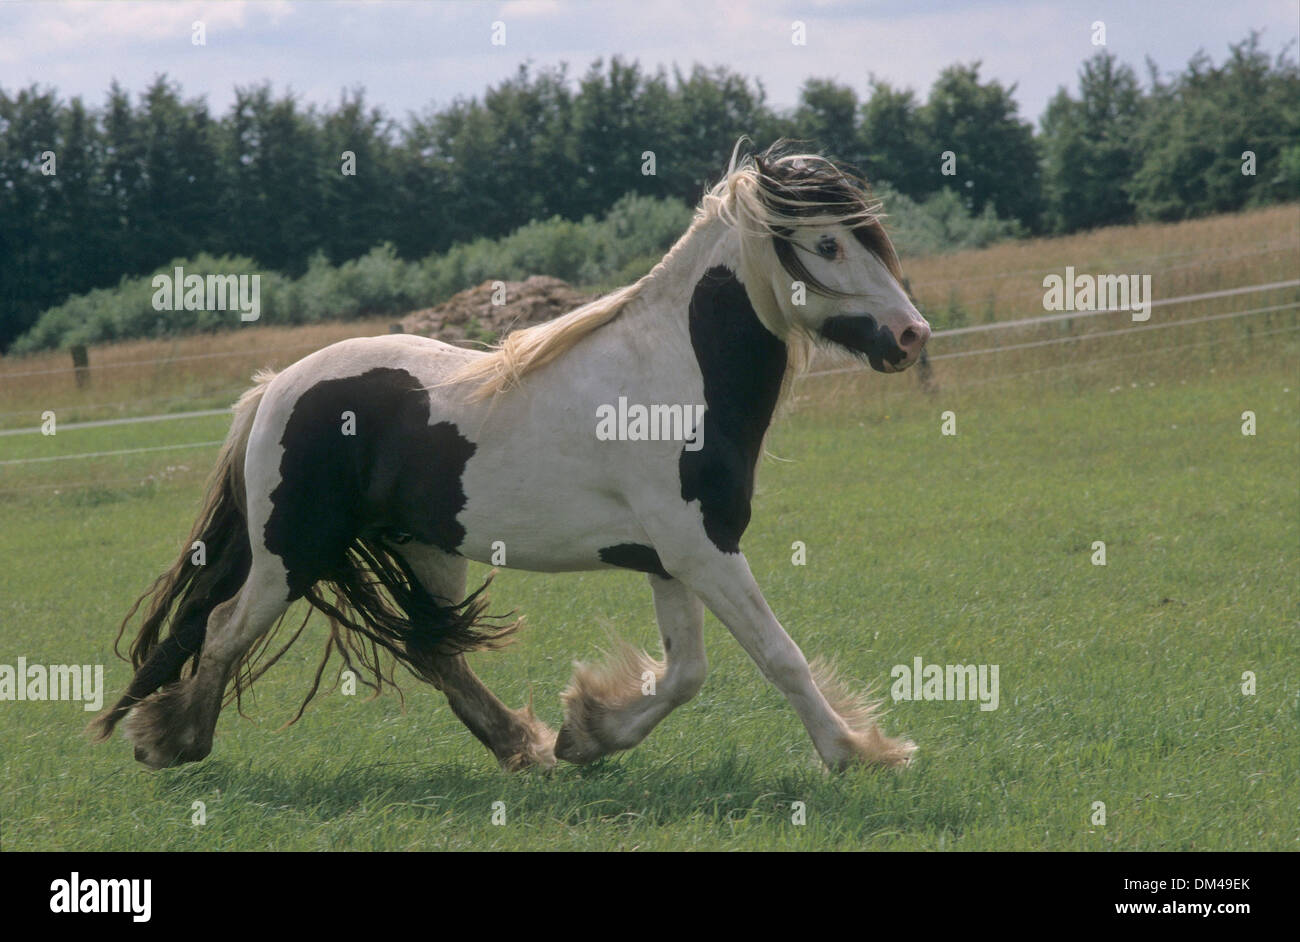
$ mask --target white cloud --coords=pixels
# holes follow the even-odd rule
[[[621,55],[648,68],[721,64],[762,81],[773,105],[792,106],[804,78],[833,77],[864,92],[869,73],[925,95],[943,66],[982,59],[982,76],[1017,85],[1022,116],[1035,120],[1059,85],[1074,87],[1078,67],[1093,53],[1088,26],[1096,19],[1106,20],[1109,48],[1143,75],[1142,58],[1150,53],[1165,70],[1181,68],[1199,45],[1221,62],[1228,43],[1243,38],[1250,27],[1266,27],[1265,46],[1275,52],[1295,33],[1294,0],[1260,0],[1223,5],[1219,0],[1153,1],[1135,5],[1127,0],[969,0],[888,0],[872,3],[827,0],[642,0],[631,4],[515,0],[493,5],[465,3],[309,3],[277,2],[78,3],[0,3],[0,82],[8,89],[39,81],[99,103],[113,78],[138,91],[160,72],[180,82],[187,96],[206,95],[214,110],[225,110],[235,86],[268,79],[279,89],[292,87],[311,101],[333,102],[341,88],[365,85],[370,100],[395,116],[461,95],[476,95],[508,76],[526,59],[541,67],[567,61],[573,76],[581,75],[594,59]],[[507,22],[508,46],[490,46],[489,24],[497,18]],[[208,46],[190,46],[190,25],[196,18],[207,23]],[[791,21],[807,23],[808,46],[791,45]]]

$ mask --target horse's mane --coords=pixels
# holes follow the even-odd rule
[[[810,291],[834,297],[839,293],[818,281],[799,260],[790,237],[800,228],[848,225],[863,246],[870,251],[901,281],[901,269],[893,246],[881,223],[881,205],[873,199],[867,182],[846,166],[815,154],[795,152],[791,142],[780,140],[761,153],[739,156],[744,137],[735,146],[727,174],[705,194],[686,233],[649,273],[633,284],[618,289],[551,321],[514,331],[486,354],[470,358],[445,382],[471,385],[473,398],[485,398],[517,384],[522,377],[561,356],[589,334],[613,320],[654,279],[665,270],[698,228],[720,218],[742,233],[742,256],[753,251],[758,241],[771,237],[780,264],[792,277],[805,283]],[[759,305],[755,309],[766,328],[792,346],[791,365],[797,369],[807,362],[811,341],[782,316],[779,306]]]

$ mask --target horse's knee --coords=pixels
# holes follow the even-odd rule
[[[685,703],[697,695],[706,680],[708,669],[707,661],[703,656],[686,660],[679,660],[671,664],[667,680],[672,700],[677,704]]]
[[[796,648],[789,651],[783,651],[775,655],[760,665],[766,677],[780,690],[787,691],[806,688],[812,684],[811,670],[805,657]]]

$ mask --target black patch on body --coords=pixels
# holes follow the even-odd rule
[[[878,371],[882,370],[885,361],[894,366],[907,356],[898,345],[891,331],[886,327],[877,324],[875,318],[868,314],[855,315],[838,315],[827,318],[818,329],[822,337],[867,359],[871,366]]]
[[[692,345],[702,374],[706,409],[703,422],[703,447],[694,452],[683,449],[679,462],[682,500],[700,500],[705,531],[712,543],[725,553],[739,553],[739,540],[750,520],[755,467],[775,408],[787,365],[787,346],[761,324],[744,288],[732,271],[721,265],[708,270],[696,286],[689,306],[689,326]]]
[[[357,539],[412,539],[455,553],[465,538],[465,529],[456,519],[467,503],[461,477],[476,448],[450,421],[429,425],[430,399],[415,376],[402,369],[377,367],[357,376],[320,381],[297,400],[282,437],[281,481],[271,494],[273,509],[265,528],[265,546],[282,559],[288,571],[291,600],[300,597],[316,582],[344,570],[349,546]],[[355,435],[342,434],[344,411],[355,412]]]
[[[671,578],[664,568],[656,551],[651,546],[635,543],[622,543],[601,548],[598,553],[601,561],[614,566],[651,574],[667,579]]]

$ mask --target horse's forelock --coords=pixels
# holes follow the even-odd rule
[[[877,258],[901,285],[904,277],[893,243],[882,224],[883,210],[864,177],[851,167],[816,154],[796,152],[789,141],[778,141],[766,150],[748,157],[738,166],[734,157],[729,173],[713,194],[726,196],[713,203],[751,236],[769,237],[779,264],[790,277],[804,283],[810,290],[829,297],[845,297],[845,293],[827,285],[813,275],[797,252],[793,238],[797,230],[846,224],[857,241]],[[790,365],[782,384],[781,401],[789,400],[793,377],[807,367],[815,340],[799,323],[787,320],[784,338],[790,351]]]
[[[751,192],[763,215],[762,226],[771,237],[780,264],[791,277],[804,282],[812,290],[829,297],[842,294],[814,277],[795,252],[792,237],[796,229],[840,224],[849,225],[858,242],[880,260],[895,279],[902,281],[901,267],[891,241],[881,222],[881,204],[873,198],[868,182],[851,167],[816,154],[794,152],[789,142],[779,141],[732,172],[750,172],[754,182]]]

